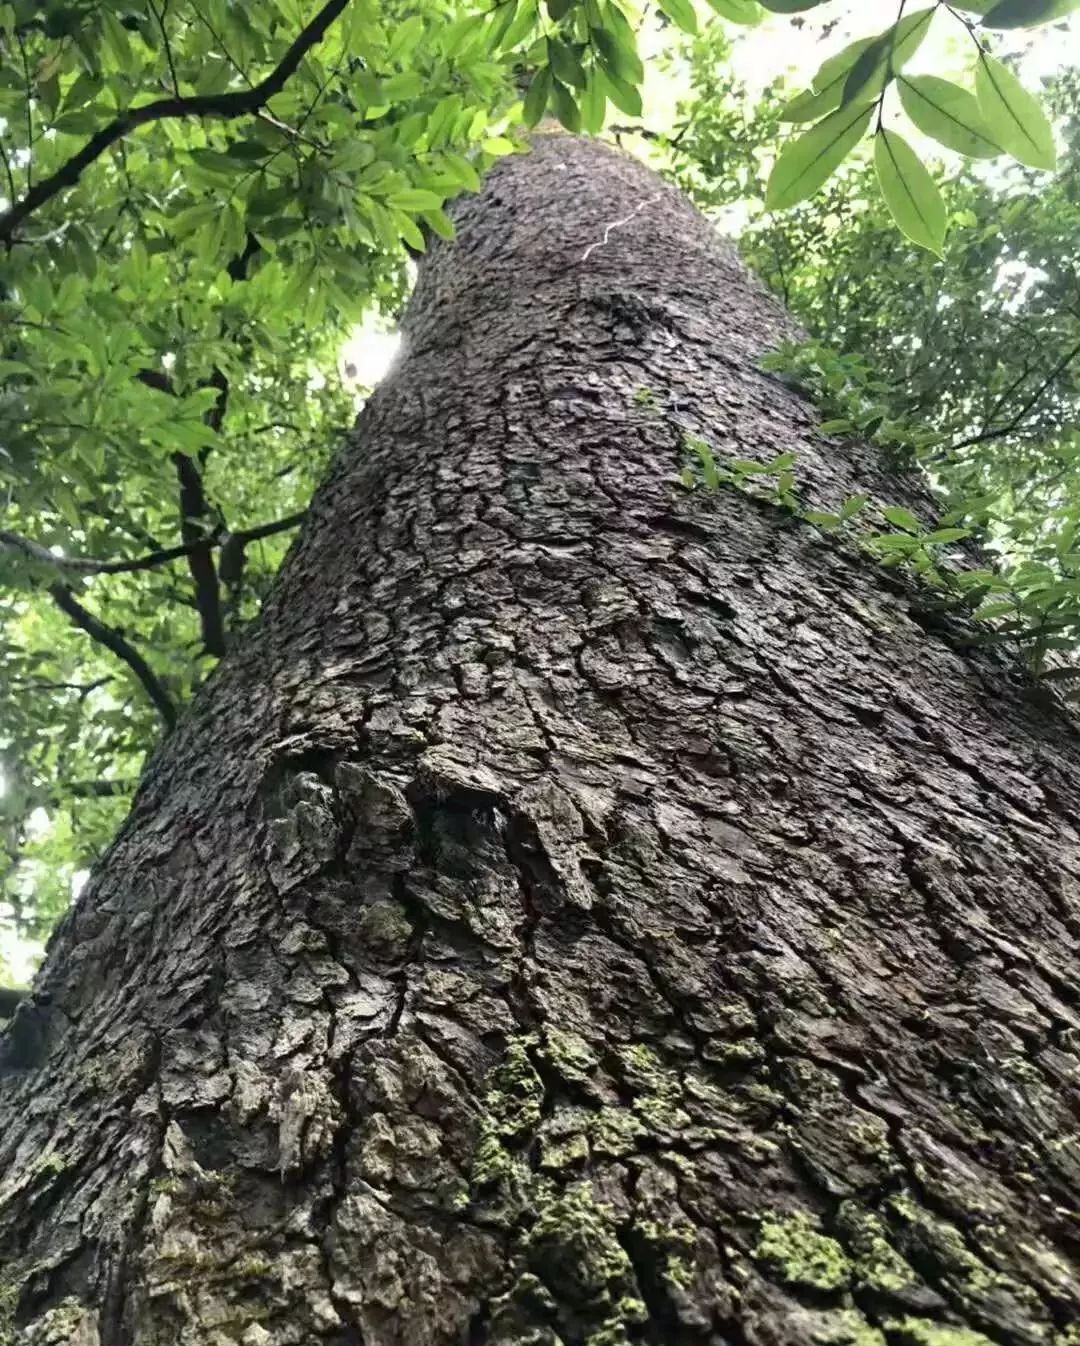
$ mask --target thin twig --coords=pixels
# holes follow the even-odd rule
[[[153,0],[148,0],[149,7],[161,32],[167,63],[172,81],[173,91],[176,96],[180,97],[179,83],[174,63],[170,44],[165,24],[165,18],[167,13],[169,0],[163,0],[160,15]]]
[[[1057,377],[1080,355],[1080,342],[1056,364],[1032,395],[1006,425],[998,427],[989,427],[978,433],[951,445],[949,450],[952,452],[1015,432],[1028,414]]]
[[[141,654],[130,644],[120,632],[104,623],[85,608],[66,585],[60,583],[49,586],[49,592],[55,603],[71,620],[74,624],[127,665],[143,687],[148,697],[155,707],[167,729],[171,730],[176,723],[177,711],[164,687]]]

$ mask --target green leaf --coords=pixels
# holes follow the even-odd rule
[[[81,136],[93,133],[102,123],[102,119],[90,107],[63,113],[54,123],[52,128],[58,133]]]
[[[916,76],[901,75],[898,80],[898,89],[903,108],[917,129],[949,148],[968,157],[986,158],[998,156],[1003,150],[991,138],[977,100],[971,93],[943,79],[930,75]]]
[[[860,494],[848,498],[841,506],[840,514],[841,520],[845,522],[854,517],[863,510],[868,502],[868,496]]]
[[[1056,165],[1056,153],[1052,129],[1039,102],[999,60],[981,51],[976,69],[976,91],[978,103],[990,135],[1010,154],[1020,162],[1036,168],[1053,170]]]
[[[765,205],[769,209],[786,208],[812,195],[831,175],[868,129],[873,105],[854,105],[834,112],[800,136],[785,145],[772,170],[767,184]]]
[[[443,198],[437,193],[426,189],[414,188],[408,188],[391,193],[387,198],[388,205],[398,209],[413,212],[440,209],[443,203]]]
[[[697,17],[691,0],[658,0],[659,6],[663,13],[669,18],[683,31],[694,36],[698,30]]]
[[[710,5],[716,13],[732,22],[748,26],[753,26],[759,23],[763,16],[756,0],[709,0]]]
[[[117,16],[102,6],[100,12],[105,50],[116,67],[122,71],[127,71],[133,64],[134,53],[131,48],[127,32]]]
[[[640,117],[642,113],[642,104],[640,92],[635,86],[602,69],[597,69],[595,73],[599,85],[603,90],[607,99],[628,116]]]
[[[430,210],[422,212],[422,217],[434,233],[451,242],[455,237],[455,231],[453,223],[442,209]]]
[[[898,506],[887,506],[882,509],[882,514],[887,521],[909,533],[918,535],[922,530],[922,525],[916,516],[908,510]]]
[[[553,102],[557,118],[568,131],[575,134],[581,130],[581,114],[571,91],[556,79],[553,83]]]
[[[812,89],[802,92],[789,101],[781,110],[779,116],[781,121],[799,123],[814,121],[838,107],[843,88],[843,78],[838,76],[831,86],[817,93]]]
[[[525,0],[513,21],[502,37],[499,45],[502,50],[509,51],[516,47],[527,36],[532,32],[538,18],[538,11],[536,0]]]
[[[875,37],[867,37],[855,41],[822,63],[811,81],[811,87],[815,92],[822,93],[836,85],[836,104],[838,105],[846,73],[851,69],[861,53],[875,42]]]
[[[894,219],[904,234],[917,244],[942,256],[946,222],[946,211],[940,192],[928,171],[903,137],[883,127],[875,137],[875,169],[882,194]]]
[[[761,4],[767,9],[773,12],[787,14],[805,11],[816,7],[825,2],[825,0],[760,0]]]
[[[638,85],[644,80],[644,69],[638,54],[635,34],[625,16],[617,5],[609,3],[602,10],[603,26],[590,28],[590,35],[598,50],[601,62],[608,71],[631,85]]]
[[[885,552],[908,553],[921,549],[922,545],[921,541],[918,537],[905,534],[876,534],[867,540],[877,549]]]
[[[947,527],[934,530],[922,536],[921,540],[924,545],[939,544],[945,544],[971,537],[970,529],[955,527]]]
[[[892,75],[898,73],[920,46],[926,37],[936,11],[936,5],[906,15],[883,35],[892,39],[886,54]]]
[[[810,90],[800,94],[787,105],[780,115],[782,120],[797,122],[812,120],[840,107],[851,71],[868,51],[873,51],[877,77],[863,90],[867,100],[878,95],[885,84],[886,63],[878,46],[883,34],[855,40],[823,63],[812,78]]]
[[[585,71],[577,54],[569,45],[557,39],[549,38],[547,42],[549,65],[555,77],[566,85],[583,90],[586,84]]]
[[[523,118],[526,125],[530,127],[536,126],[544,116],[552,86],[552,74],[549,66],[543,66],[534,74],[524,101]]]
[[[875,37],[858,55],[845,78],[842,89],[841,106],[845,106],[853,101],[879,96],[886,85],[902,68],[920,46],[928,31],[935,12],[935,8],[927,8],[907,15]]]
[[[594,69],[589,72],[586,88],[580,103],[583,130],[593,135],[600,133],[604,123],[606,107],[606,96],[597,71]]]
[[[1061,19],[1080,8],[1080,0],[1002,0],[987,11],[982,21],[987,28],[996,29],[1028,28]]]

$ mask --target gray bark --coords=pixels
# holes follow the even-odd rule
[[[987,655],[966,656],[918,622],[905,587],[846,547],[736,490],[712,496],[678,486],[688,432],[724,454],[761,459],[796,449],[807,502],[824,509],[860,489],[893,501],[904,491],[861,450],[822,437],[807,402],[756,366],[789,322],[690,207],[638,165],[600,146],[553,134],[494,173],[483,195],[459,207],[460,242],[433,250],[408,313],[403,354],[322,488],[258,625],[223,664],[155,761],[120,835],[51,945],[46,967],[7,1035],[0,1095],[0,1341],[118,1346],[474,1346],[683,1343],[741,1346],[1076,1346],[1080,1313],[1077,1091],[1080,751],[1073,731]]]

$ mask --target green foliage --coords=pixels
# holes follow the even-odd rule
[[[774,209],[789,207],[817,192],[862,139],[876,116],[875,156],[881,193],[897,225],[911,240],[933,252],[941,251],[945,222],[939,194],[930,175],[904,137],[882,124],[886,95],[895,82],[901,109],[917,128],[960,154],[991,158],[1007,153],[1022,164],[1051,171],[1057,163],[1053,132],[1038,99],[1021,85],[1015,74],[992,54],[982,29],[1025,27],[1065,17],[1075,5],[1052,0],[1008,0],[985,13],[987,6],[974,3],[955,6],[940,1],[905,15],[902,3],[895,23],[883,32],[857,40],[824,63],[806,91],[789,102],[782,115],[785,121],[816,123],[784,144],[766,186],[766,203]],[[971,77],[975,93],[936,76],[905,76],[902,71],[941,14],[951,19],[969,36],[975,50]],[[798,4],[799,9],[815,8],[826,0]]]
[[[894,219],[907,237],[924,248],[941,255],[943,246],[946,223],[945,207],[940,192],[929,173],[907,142],[897,133],[882,127],[875,136],[875,168],[882,195]]]
[[[1068,661],[1080,642],[1080,435],[1080,325],[1074,264],[1080,238],[1080,77],[1073,71],[1050,92],[1063,150],[1058,178],[1036,191],[1037,176],[1023,166],[989,179],[971,166],[956,170],[941,194],[954,228],[943,245],[944,265],[898,236],[887,208],[876,200],[871,165],[857,162],[830,183],[824,195],[779,217],[755,213],[741,235],[744,252],[809,330],[811,338],[783,347],[763,364],[809,394],[821,409],[826,433],[872,442],[892,466],[925,472],[939,500],[939,520],[933,528],[889,506],[874,532],[860,531],[860,542],[883,564],[904,567],[936,591],[935,607],[966,612],[985,624],[978,641],[1016,645],[1035,675],[1072,691],[1079,677]],[[698,116],[668,143],[669,170],[704,206],[718,214],[760,192],[762,159],[779,138],[779,117],[789,113],[775,89],[734,138],[723,118]],[[945,565],[940,553],[969,538],[982,543],[995,568]],[[801,510],[799,517],[828,533],[847,524],[838,514]],[[692,54],[695,81],[710,78],[708,43],[699,41]],[[937,80],[912,76],[915,89],[940,100]],[[714,483],[738,484],[722,461],[711,468]],[[724,97],[738,104],[738,88],[730,84]],[[711,171],[723,152],[723,173]]]

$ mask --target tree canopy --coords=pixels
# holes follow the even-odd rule
[[[1080,487],[1076,422],[1080,341],[1080,80],[1064,74],[1044,98],[1017,75],[1012,30],[1068,24],[1078,0],[977,0],[906,7],[820,62],[807,89],[791,88],[781,69],[760,98],[744,86],[736,34],[762,20],[799,25],[813,46],[844,9],[838,0],[710,0],[659,0],[659,11],[610,0],[383,3],[195,0],[24,0],[0,5],[0,746],[1,924],[23,938],[41,939],[69,899],[73,878],[99,854],[125,812],[144,759],[255,612],[355,409],[357,389],[341,370],[342,343],[366,314],[394,315],[408,291],[412,257],[454,230],[445,207],[504,155],[527,151],[527,128],[552,115],[569,130],[614,136],[651,157],[729,232],[806,327],[811,340],[774,358],[820,402],[835,434],[871,437],[903,469],[926,473],[941,497],[942,518],[931,533],[898,511],[875,534],[878,557],[945,584],[941,550],[969,536],[990,544],[1001,564],[970,569],[960,600],[986,622],[987,638],[1017,641],[1040,677],[1069,672],[1053,662],[1080,638]],[[668,89],[683,90],[676,113],[660,126],[643,92],[645,52],[662,65]],[[951,24],[961,45],[940,70],[917,64],[927,33]],[[848,520],[806,517],[810,527],[839,528]],[[778,491],[798,497],[795,464]]]

